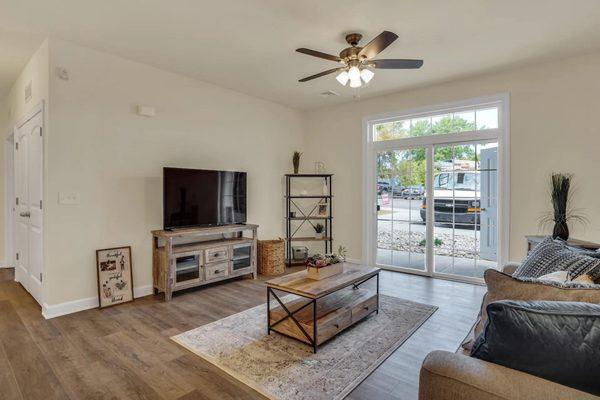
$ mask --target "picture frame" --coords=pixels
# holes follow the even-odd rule
[[[322,203],[318,205],[318,213],[317,211],[318,216],[325,217],[329,216],[328,215],[328,204],[326,203]]]
[[[124,246],[111,248],[96,250],[96,261],[99,308],[105,308],[134,301],[133,288],[132,255],[130,246]]]

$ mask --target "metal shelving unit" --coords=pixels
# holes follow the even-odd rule
[[[288,266],[302,264],[302,261],[293,261],[292,246],[292,242],[307,242],[320,241],[324,243],[325,253],[330,253],[333,249],[333,207],[332,178],[333,174],[286,174],[286,212],[285,216],[286,220],[286,262]],[[291,189],[292,183],[295,178],[302,179],[324,179],[328,189],[328,195],[291,195]],[[306,223],[310,224],[314,228],[313,221],[324,221],[324,237],[322,238],[296,236],[300,228]],[[301,199],[311,199],[318,201],[306,214],[296,201]],[[314,215],[320,204],[327,204],[328,208],[328,216]],[[291,211],[301,214],[293,217],[289,216]],[[297,220],[299,223],[292,222]]]

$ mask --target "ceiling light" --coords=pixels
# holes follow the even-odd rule
[[[350,87],[355,88],[357,88],[361,86],[362,84],[360,77],[360,74],[358,77],[350,78]]]
[[[372,78],[373,78],[374,74],[371,70],[364,68],[360,73],[360,75],[362,79],[365,83],[369,83]]]
[[[349,75],[347,71],[342,71],[336,78],[337,81],[344,86],[346,85],[349,79]]]
[[[349,77],[351,81],[356,79],[360,80],[360,71],[358,67],[354,66],[353,66],[349,69],[348,73],[348,77]]]

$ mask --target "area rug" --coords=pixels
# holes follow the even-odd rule
[[[172,337],[171,339],[267,397],[276,400],[319,399],[342,399],[359,384],[406,340],[436,311],[437,307],[388,296],[380,295],[380,314],[373,314],[319,347],[315,355],[311,347],[273,332],[267,336],[266,329],[266,303],[245,311]],[[285,301],[292,297],[286,296]]]

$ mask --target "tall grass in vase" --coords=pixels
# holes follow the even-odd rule
[[[552,236],[554,239],[559,238],[566,241],[569,237],[569,231],[568,222],[575,221],[585,225],[588,219],[576,209],[572,208],[571,203],[572,192],[571,187],[572,174],[553,173],[551,177],[550,186],[550,192],[551,202],[553,210],[544,215],[541,220],[542,225],[554,223]]]

